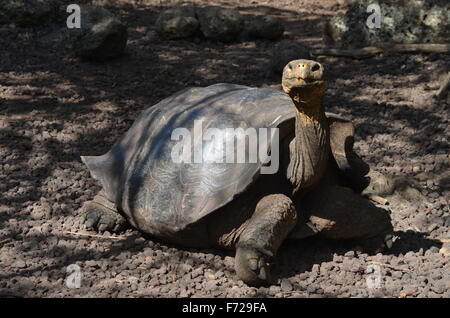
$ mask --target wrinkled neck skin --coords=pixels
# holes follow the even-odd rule
[[[323,106],[324,86],[319,91],[306,88],[297,91],[291,90],[289,94],[297,108],[295,130],[295,137],[290,146],[290,162],[288,167],[287,176],[293,186],[293,194],[302,189],[313,186],[318,183],[325,170],[329,155],[329,129]]]

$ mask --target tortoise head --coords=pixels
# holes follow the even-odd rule
[[[303,59],[295,60],[288,63],[283,70],[282,83],[283,90],[291,97],[299,110],[302,108],[307,107],[311,104],[315,105],[314,101],[321,103],[325,90],[324,69],[322,65],[316,61]]]

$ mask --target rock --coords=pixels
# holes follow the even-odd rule
[[[215,280],[215,278],[216,278],[214,274],[210,272],[206,272],[205,275],[205,277],[209,280]]]
[[[449,227],[450,227],[450,216],[446,216],[448,217],[445,217],[444,222],[444,226]]]
[[[431,246],[428,251],[431,253],[437,253],[439,252],[439,248],[436,246]]]
[[[225,276],[224,272],[222,271],[218,271],[215,273],[215,277],[217,278],[221,278]]]
[[[226,42],[230,42],[236,39],[243,29],[243,16],[236,10],[214,6],[208,6],[197,10],[197,15],[201,31],[206,38]]]
[[[342,263],[343,259],[343,256],[335,254],[333,256],[333,261],[337,263]]]
[[[289,40],[281,40],[275,47],[272,54],[271,63],[271,70],[277,74],[281,74],[285,66],[291,61],[297,59],[309,59],[310,57],[309,48],[296,42]]]
[[[182,264],[184,263],[180,264],[179,264],[177,268],[177,271],[182,275],[189,273],[192,271],[192,266],[188,264]]]
[[[54,1],[34,0],[0,0],[0,24],[14,24],[20,27],[25,27],[41,25],[46,25],[56,18],[57,12],[57,8]]]
[[[316,292],[317,288],[317,287],[312,284],[308,285],[306,289],[308,293],[311,293],[312,294]]]
[[[413,295],[417,292],[417,288],[405,288],[407,289],[403,289],[399,294],[399,298],[405,298]]]
[[[157,31],[159,35],[167,39],[177,39],[189,37],[193,35],[198,31],[199,27],[199,23],[195,16],[195,12],[193,7],[187,6],[182,6],[169,9],[161,13],[156,22],[155,26]]]
[[[25,261],[21,260],[16,260],[12,265],[12,267],[19,268],[25,268],[26,266],[26,265]]]
[[[42,220],[45,216],[45,211],[43,207],[41,206],[34,206],[30,214],[31,218],[35,220]]]
[[[437,281],[433,284],[435,285],[431,288],[438,294],[442,294],[446,292],[450,286],[450,284],[444,281]]]
[[[415,174],[416,173],[420,171],[421,171],[421,167],[419,166],[413,166],[412,170]]]
[[[439,251],[441,254],[447,257],[450,257],[450,243],[445,243],[441,248]]]
[[[283,279],[281,282],[281,290],[284,292],[289,292],[293,290],[292,284],[287,279]]]
[[[242,37],[246,39],[259,39],[276,40],[282,37],[284,31],[284,27],[282,23],[278,19],[268,16],[256,15],[258,16],[253,16],[245,17],[244,28],[243,32]]]
[[[52,230],[52,224],[48,223],[44,223],[46,224],[43,224],[41,228],[41,232],[44,234],[47,234],[51,232]]]
[[[394,271],[391,273],[392,277],[393,277],[397,279],[401,279],[403,275],[403,272],[401,271]]]
[[[350,258],[354,258],[355,256],[355,252],[353,251],[349,251],[345,253],[344,256]]]
[[[274,296],[278,293],[279,293],[281,289],[280,288],[279,286],[273,285],[269,287],[269,295]]]
[[[215,280],[209,280],[211,281],[207,281],[206,284],[205,289],[209,291],[214,290],[217,288],[218,282]]]
[[[204,273],[204,269],[202,268],[198,268],[194,270],[193,270],[191,274],[191,277],[194,279],[200,276]]]
[[[439,228],[439,225],[437,224],[430,224],[427,228],[427,232],[430,233],[434,231]]]
[[[423,43],[428,42],[441,43],[446,42],[450,35],[450,23],[447,12],[450,8],[449,2],[438,0],[401,0],[394,2],[387,0],[383,0],[377,1],[381,9],[382,17],[380,21],[380,28],[375,27],[371,28],[366,24],[373,11],[367,12],[367,7],[374,1],[368,0],[353,0],[345,14],[337,15],[330,19],[327,24],[325,34],[335,45],[343,47],[348,46],[358,47],[372,45],[391,43]]]
[[[155,26],[159,35],[167,39],[177,39],[186,38],[195,35],[200,28],[203,35],[207,38],[226,42],[230,42],[240,38],[248,40],[257,39],[277,40],[284,34],[284,25],[277,19],[269,16],[257,15],[250,15],[242,16],[237,10],[219,7],[220,6],[209,6],[195,10],[193,6],[181,6],[169,9],[161,13],[156,22]]]
[[[81,22],[81,29],[71,29],[69,33],[71,50],[73,50],[74,55],[83,58],[101,61],[117,57],[121,55],[125,49],[128,36],[126,27],[122,22],[106,9],[98,7],[82,7]]]
[[[428,224],[428,221],[426,216],[422,214],[418,214],[420,215],[416,215],[413,220],[413,224],[419,229],[421,229],[421,230],[426,228]]]
[[[93,260],[89,260],[85,262],[86,267],[91,267],[96,268],[100,267],[100,265],[97,261]]]
[[[232,268],[234,268],[235,261],[233,257],[227,256],[224,259],[224,263],[227,267]]]

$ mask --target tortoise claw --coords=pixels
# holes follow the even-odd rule
[[[265,284],[270,281],[270,273],[271,263],[267,260],[271,258],[271,257],[253,248],[247,247],[238,247],[236,251],[235,262],[235,267],[237,276],[241,279],[247,284],[253,286],[257,286]]]
[[[83,217],[83,221],[85,225],[88,230],[94,230],[94,229],[100,218],[100,214],[98,212],[94,211],[89,211],[85,213]]]
[[[258,268],[258,260],[253,258],[251,259],[249,259],[248,263],[249,267],[252,271],[256,271]]]
[[[389,249],[391,249],[393,245],[393,238],[392,234],[388,234],[385,238],[385,242],[384,242],[386,247]]]

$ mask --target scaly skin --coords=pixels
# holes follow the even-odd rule
[[[323,98],[325,90],[325,83],[323,80],[323,66],[316,62],[307,60],[294,60],[287,64],[283,73],[282,83],[283,89],[291,98],[297,110],[296,115],[295,138],[290,146],[290,154],[291,160],[288,169],[288,178],[294,187],[294,193],[317,184],[324,173],[329,158],[330,146],[329,129],[323,106]]]

